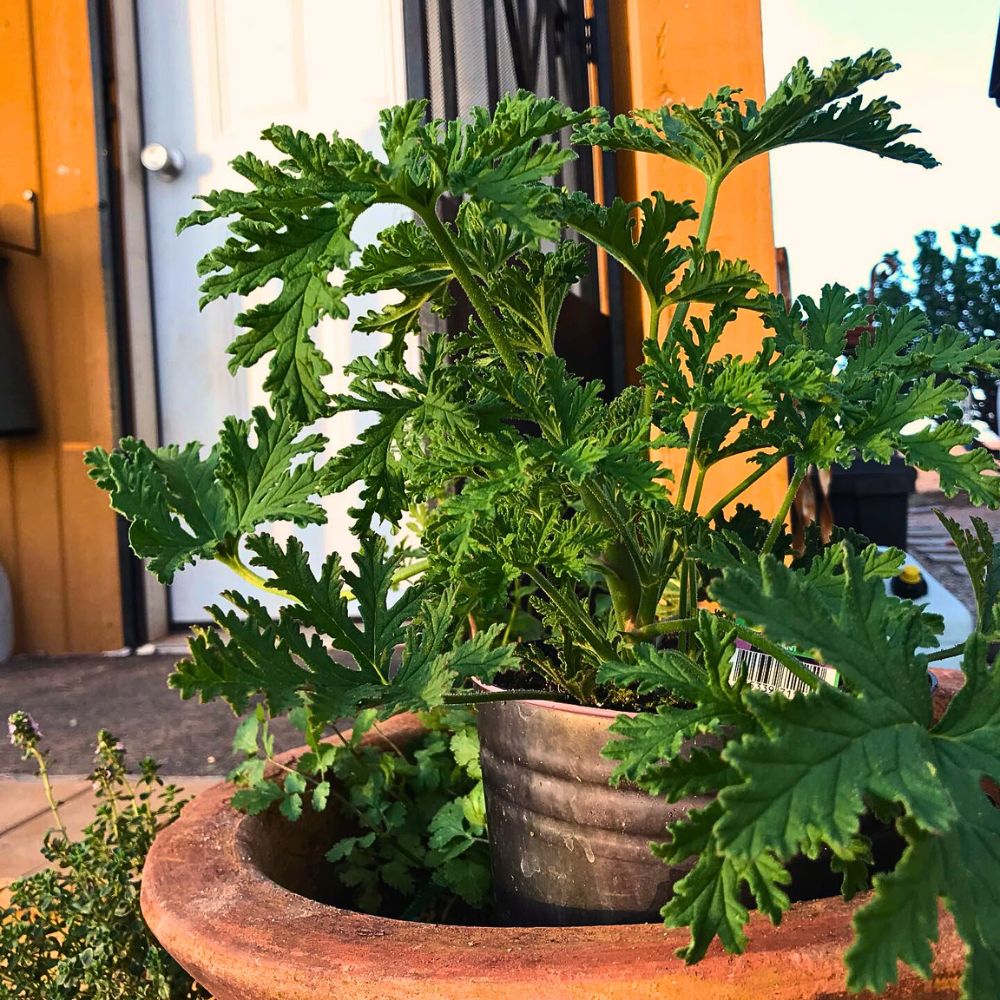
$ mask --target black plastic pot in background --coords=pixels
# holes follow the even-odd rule
[[[905,549],[907,542],[907,528],[909,497],[914,490],[916,471],[906,465],[901,456],[895,456],[887,466],[876,462],[857,461],[848,468],[834,466],[832,471],[830,499],[835,525],[856,530],[877,544]]]
[[[856,461],[851,467],[833,466],[830,485],[829,500],[834,524],[839,527],[854,529],[876,544],[906,549],[909,498],[914,489],[916,474],[915,470],[907,466],[901,456],[894,456],[889,465],[866,461]],[[822,504],[822,494],[817,475],[813,472],[813,485],[818,504]]]

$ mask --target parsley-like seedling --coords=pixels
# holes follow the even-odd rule
[[[786,864],[796,853],[830,852],[850,894],[868,881],[869,848],[858,827],[864,809],[894,819],[909,848],[857,917],[858,940],[848,955],[851,985],[884,987],[901,959],[927,973],[938,895],[945,895],[971,952],[965,990],[972,997],[998,994],[1000,951],[989,935],[1000,835],[978,780],[1000,773],[995,748],[1000,686],[984,655],[992,627],[995,553],[979,535],[962,544],[986,608],[966,651],[967,687],[942,723],[932,726],[925,668],[941,622],[883,593],[902,556],[837,536],[825,547],[814,532],[796,552],[785,518],[807,470],[902,453],[913,466],[939,471],[943,491],[997,507],[1000,480],[958,416],[965,383],[1000,366],[1000,345],[930,328],[920,311],[866,307],[838,286],[788,304],[745,261],[725,259],[711,244],[712,219],[727,176],[751,158],[794,143],[829,142],[932,168],[887,98],[864,99],[858,88],[897,69],[884,49],[837,61],[817,74],[802,60],[761,105],[725,87],[697,106],[677,105],[616,118],[517,91],[459,121],[427,120],[427,102],[413,101],[382,113],[379,154],[343,136],[311,136],[275,125],[263,133],[279,154],[273,163],[248,154],[233,161],[248,189],[212,192],[180,228],[227,219],[231,236],[202,260],[204,302],[279,285],[281,290],[239,316],[231,368],[266,363],[270,403],[249,422],[229,419],[212,451],[124,442],[115,453],[90,452],[91,473],[129,522],[132,546],[164,583],[187,564],[212,557],[285,603],[277,617],[239,590],[211,612],[218,629],[198,630],[172,681],[185,696],[224,697],[238,712],[259,697],[268,713],[294,712],[313,751],[282,789],[245,789],[248,809],[280,800],[287,815],[327,803],[329,760],[318,739],[340,716],[356,717],[355,734],[391,714],[498,696],[469,690],[468,679],[517,672],[588,705],[637,703],[653,709],[616,723],[617,775],[670,798],[719,791],[712,804],[675,824],[657,852],[666,860],[699,859],[663,912],[668,924],[691,926],[688,960],[697,960],[716,936],[733,951],[744,947],[745,887],[775,921],[788,905]],[[588,242],[614,259],[641,286],[649,316],[636,383],[608,402],[601,384],[571,375],[553,346],[564,299],[586,268]],[[663,192],[603,206],[554,182],[572,152],[551,139],[570,130],[576,144],[670,157],[699,171],[706,183],[703,203],[674,202]],[[296,540],[281,545],[266,532],[273,521],[321,522],[323,496],[357,488],[356,551],[313,563]],[[354,293],[385,296],[354,325],[373,335],[373,352],[352,362],[336,394],[313,332],[325,316],[345,316]],[[730,665],[736,637],[756,643],[812,691],[792,698],[753,691]],[[361,437],[324,462],[317,419],[348,410],[364,416]],[[738,501],[759,478],[788,464],[792,473],[782,505],[770,518]],[[405,347],[429,312],[447,317],[460,294],[472,307],[467,324],[420,337],[419,363],[407,365]],[[361,251],[351,238],[359,216],[383,203],[411,213]],[[760,314],[764,337],[755,354],[732,355],[726,330],[741,310]],[[788,650],[816,653],[840,673],[844,689],[823,686]],[[431,848],[449,854],[460,825],[458,807],[436,814]],[[715,496],[707,472],[732,457],[745,463],[744,479]],[[340,855],[380,857],[370,830]],[[675,479],[650,445],[684,449]],[[410,542],[390,547],[382,536],[410,523]],[[716,738],[678,758],[682,742],[702,732]],[[875,333],[847,349],[846,332],[867,324]],[[710,614],[698,606],[709,595],[723,607]]]

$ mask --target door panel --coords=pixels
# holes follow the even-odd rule
[[[147,180],[150,247],[161,437],[164,442],[214,441],[224,415],[243,414],[266,399],[261,389],[266,361],[254,371],[228,375],[226,347],[234,337],[233,319],[248,301],[213,302],[199,313],[196,266],[199,257],[226,237],[221,222],[175,235],[176,221],[194,207],[194,195],[243,183],[226,164],[245,149],[267,156],[269,147],[258,138],[261,129],[277,121],[312,132],[337,130],[374,149],[378,144],[377,111],[406,99],[400,0],[196,0],[137,3],[145,140],[179,151],[185,161],[179,176],[168,182],[151,173]],[[184,570],[171,588],[171,613],[175,623],[205,620],[204,605],[238,580],[223,567],[207,564]],[[350,332],[350,321],[325,319],[316,337],[336,370],[327,386],[339,392],[339,369],[358,353],[376,348],[369,336]],[[355,547],[347,530],[346,509],[356,501],[347,495],[329,499],[329,524],[300,532],[317,560],[332,549],[347,555]],[[382,206],[365,214],[353,235],[361,246],[403,215],[399,210]],[[349,413],[323,423],[333,451],[354,439],[362,425]],[[352,316],[378,304],[370,296],[351,301]]]

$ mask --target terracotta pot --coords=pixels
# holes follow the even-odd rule
[[[305,817],[294,825],[275,816],[246,817],[229,808],[232,787],[221,784],[198,796],[156,841],[147,859],[142,886],[142,909],[147,922],[164,947],[219,1000],[480,1000],[520,997],[553,1000],[763,1000],[848,999],[841,956],[852,938],[851,916],[864,899],[849,905],[835,899],[793,905],[778,929],[758,914],[751,917],[747,954],[730,957],[715,943],[702,963],[688,968],[673,953],[687,941],[686,931],[666,931],[658,924],[547,928],[438,926],[384,919],[323,905],[302,893],[322,894],[323,850],[338,834],[331,815]],[[965,953],[950,916],[943,913],[930,983],[906,971],[887,997],[955,999]],[[415,718],[402,716],[382,727],[395,743],[413,738],[421,731]],[[286,762],[302,751],[292,751],[281,758]]]
[[[477,710],[496,905],[501,922],[522,925],[610,924],[657,921],[675,883],[689,871],[694,861],[667,867],[649,851],[649,842],[664,839],[666,825],[707,804],[707,797],[693,797],[671,804],[626,784],[613,788],[608,783],[615,764],[600,753],[611,737],[610,726],[621,713],[546,700],[483,703]]]

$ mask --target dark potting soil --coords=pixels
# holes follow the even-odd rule
[[[622,712],[655,712],[657,708],[666,703],[682,707],[693,707],[687,702],[665,698],[662,694],[640,695],[626,687],[599,685],[596,690],[593,707]],[[490,681],[494,686],[509,690],[521,690],[536,691],[557,701],[567,701],[577,704],[566,692],[540,673],[533,670],[518,669],[499,673]]]

